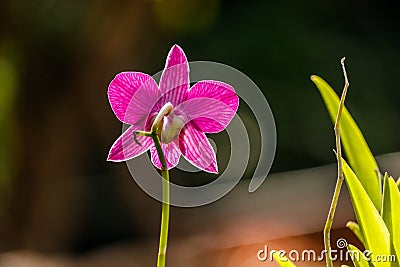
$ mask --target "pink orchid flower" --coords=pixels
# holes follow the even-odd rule
[[[238,108],[239,100],[232,86],[222,82],[209,80],[200,81],[190,88],[189,75],[189,67],[187,59],[183,51],[178,45],[174,45],[169,52],[161,78],[159,86],[151,76],[140,72],[124,72],[117,74],[110,84],[108,90],[109,101],[114,112],[118,119],[124,123],[131,125],[115,142],[111,147],[108,157],[108,161],[125,161],[136,157],[150,149],[151,161],[157,168],[161,169],[161,163],[151,138],[144,136],[136,136],[134,131],[149,131],[157,114],[164,109],[169,109],[168,115],[164,116],[161,121],[162,125],[159,136],[163,152],[165,156],[168,170],[176,166],[181,155],[193,165],[207,172],[218,174],[218,170],[215,153],[207,138],[205,133],[218,133],[225,129],[232,119]]]

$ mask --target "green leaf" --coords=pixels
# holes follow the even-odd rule
[[[349,252],[350,258],[353,262],[355,266],[356,267],[370,267],[368,260],[364,258],[364,254],[356,247],[350,244],[349,244],[347,248]]]
[[[359,226],[356,222],[350,221],[346,224],[346,227],[350,229],[357,237],[364,246],[364,236],[363,238],[362,233]]]
[[[286,257],[282,255],[280,255],[279,251],[275,251],[273,254],[273,257],[276,262],[282,267],[295,267],[297,266],[293,263]]]
[[[355,214],[361,230],[364,241],[365,248],[372,252],[372,257],[380,255],[390,255],[391,250],[390,241],[390,234],[382,218],[377,210],[357,177],[348,164],[343,159],[343,169],[346,179],[346,183],[349,191]],[[375,262],[375,266],[379,267],[382,266],[389,267],[391,262]]]
[[[389,176],[387,172],[385,172],[385,173],[381,181],[382,181],[382,185],[383,191],[382,189],[381,203],[381,207],[380,214],[382,218],[384,207],[384,202],[386,187],[387,185],[386,184]]]
[[[389,177],[387,173],[385,173],[383,180],[383,191],[382,210],[381,215],[389,231],[390,231],[392,222],[391,221],[392,217],[391,216],[391,204],[389,184],[388,179],[389,181]]]
[[[390,234],[391,241],[397,257],[397,259],[400,259],[400,195],[399,190],[395,182],[395,180],[391,177],[386,177],[384,192],[383,215],[383,219],[387,227]]]
[[[381,186],[376,171],[378,168],[377,164],[361,132],[356,123],[346,108],[344,107],[341,120],[340,127],[342,142],[344,149],[350,164],[367,193],[370,197],[376,208],[380,210],[381,202]],[[335,122],[338,110],[339,102],[340,102],[339,98],[332,88],[320,77],[313,75],[311,79],[318,89],[324,101],[332,121]]]

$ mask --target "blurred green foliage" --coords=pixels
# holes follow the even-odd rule
[[[168,32],[178,34],[182,34],[194,35],[203,32],[214,24],[220,12],[221,0],[194,0],[190,1],[182,0],[170,0],[168,1],[154,1],[153,4],[155,15],[161,26]]]
[[[14,174],[16,157],[15,153],[17,149],[15,142],[15,138],[17,134],[15,130],[15,107],[14,107],[17,94],[17,86],[18,80],[16,66],[11,60],[5,57],[0,45],[0,79],[1,83],[0,94],[0,212],[4,212],[10,200],[10,195],[12,191],[12,178]]]

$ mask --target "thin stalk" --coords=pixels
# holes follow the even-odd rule
[[[170,201],[169,173],[166,163],[165,157],[163,152],[161,146],[158,136],[153,132],[152,137],[159,157],[162,165],[162,171],[161,169],[162,177],[162,209],[161,222],[160,235],[158,256],[157,263],[157,267],[165,267],[166,256],[168,236],[169,222],[169,213],[170,209],[169,205]]]
[[[164,153],[163,153],[159,137],[159,133],[162,126],[163,118],[172,112],[173,108],[172,104],[168,102],[160,109],[160,111],[155,118],[151,128],[151,132],[143,131],[135,131],[133,137],[135,142],[139,145],[141,145],[137,139],[137,135],[142,136],[151,137],[154,143],[159,158],[162,166],[161,168],[162,180],[162,209],[161,220],[160,233],[159,248],[157,262],[157,267],[165,267],[169,225],[170,201],[169,171],[168,170]]]
[[[344,62],[346,58],[342,58],[341,61],[345,83],[343,91],[341,97],[335,124],[334,129],[336,140],[336,145],[337,167],[338,175],[336,184],[331,204],[326,222],[324,229],[324,244],[326,252],[326,265],[329,267],[333,267],[332,257],[331,252],[331,247],[330,234],[337,205],[341,189],[344,179],[342,167],[342,155],[341,146],[340,127],[340,123],[345,100],[349,84],[346,71]]]

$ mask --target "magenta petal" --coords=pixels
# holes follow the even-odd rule
[[[165,68],[168,68],[176,65],[183,64],[187,64],[187,59],[185,54],[181,47],[175,44],[175,45],[172,46],[167,57]]]
[[[116,75],[116,76],[111,82],[108,89],[108,95],[111,106],[118,119],[129,124],[143,126],[152,108],[159,98],[160,93],[157,85],[153,78],[146,74],[138,72],[123,72]]]
[[[195,166],[205,171],[212,173],[218,173],[218,170],[215,152],[214,151],[205,134],[197,130],[192,124],[193,123],[188,123],[183,130],[179,138],[179,147],[183,156],[191,163]]]
[[[170,169],[174,168],[177,164],[178,164],[181,153],[179,149],[177,144],[174,142],[170,142],[172,143],[164,144],[160,143],[166,160],[167,168]],[[151,156],[151,160],[154,166],[155,166],[159,169],[162,169],[162,165],[157,153],[156,148],[153,144],[150,148]]]
[[[135,142],[133,133],[134,131],[133,127],[131,127],[123,133],[115,142],[112,146],[109,153],[107,160],[110,161],[116,161],[114,162],[125,161],[131,159],[140,155],[149,149],[152,144],[152,138],[143,136],[136,136],[137,143]]]
[[[212,98],[220,101],[229,106],[232,110],[236,111],[239,105],[239,100],[233,87],[230,85],[223,82],[210,80],[204,80],[195,84],[190,90],[188,95],[188,99],[198,98],[201,97]]]
[[[235,114],[234,110],[222,102],[218,100],[211,98],[193,98],[195,99],[190,99],[184,102],[179,105],[174,109],[174,113],[179,116],[183,117],[186,122],[190,122],[194,124],[200,131],[210,133],[216,133],[221,131],[225,129],[232,119]]]
[[[189,87],[189,68],[187,60],[185,55],[182,49],[178,45],[174,45],[171,49],[167,57],[166,64],[161,77],[160,84],[160,90],[162,94],[166,96],[166,102],[171,102],[175,106],[186,99]]]
[[[238,107],[238,98],[230,88],[227,84],[211,81],[197,83],[200,85],[196,87],[197,84],[191,89],[198,93],[190,95],[192,98],[185,101],[176,107],[173,111],[178,115],[184,117],[185,121],[187,122],[191,121],[200,131],[208,133],[216,133],[225,129],[234,116]],[[222,95],[217,95],[210,89],[214,89],[216,92],[220,92]],[[208,89],[202,91],[201,88]],[[220,97],[225,96],[227,97]]]
[[[238,109],[239,103],[239,99],[232,86],[222,82],[207,80],[209,81],[201,81],[195,84],[190,90],[188,94],[188,100],[194,100],[190,106],[187,103],[185,112],[189,113],[192,118],[201,131],[209,133],[214,133],[222,131],[229,123]],[[203,100],[209,98],[211,101]],[[202,100],[196,100],[194,99],[204,99]]]

